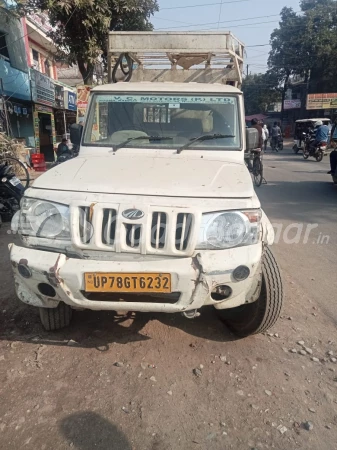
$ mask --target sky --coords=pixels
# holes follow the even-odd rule
[[[280,11],[284,6],[291,7],[296,11],[300,11],[299,0],[222,0],[222,5],[220,0],[158,0],[160,11],[154,15],[152,22],[157,30],[169,31],[190,30],[217,30],[230,31],[247,46],[268,44],[272,32],[278,25]],[[249,64],[249,71],[254,73],[265,72],[267,68],[267,62],[270,46],[266,45],[258,48],[246,48],[247,54],[245,64]]]

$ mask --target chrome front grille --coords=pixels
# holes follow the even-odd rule
[[[195,215],[190,212],[181,212],[182,208],[176,210],[168,207],[164,208],[148,208],[142,217],[136,220],[123,217],[122,212],[128,208],[119,205],[107,209],[103,204],[96,203],[88,206],[78,206],[72,208],[73,237],[74,243],[79,248],[91,250],[114,251],[120,253],[126,252],[146,254],[180,255],[193,252],[195,245],[194,239]]]
[[[191,232],[193,216],[189,213],[179,213],[177,217],[176,226],[176,237],[175,241],[176,249],[182,251],[186,250],[188,245]]]
[[[116,226],[117,214],[117,210],[113,209],[103,209],[102,228],[101,226],[102,234],[102,243],[110,246],[114,245],[116,236]]]
[[[131,248],[136,249],[140,247],[141,237],[142,226],[141,225],[129,224],[124,224],[126,236],[126,245]]]
[[[159,249],[163,249],[165,246],[167,231],[167,217],[166,213],[162,212],[153,212],[152,216],[151,233],[151,247],[157,250]]]

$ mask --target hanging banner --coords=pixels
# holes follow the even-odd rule
[[[36,152],[39,153],[40,153],[40,147],[39,128],[39,122],[38,111],[34,110],[36,111],[33,112],[34,126],[35,145]]]
[[[76,111],[76,94],[72,92],[68,91],[68,109],[72,111]]]
[[[306,109],[309,110],[335,109],[337,108],[337,93],[328,93],[326,94],[309,94],[307,97],[307,105]]]
[[[89,99],[90,92],[92,88],[91,86],[78,86],[77,89],[77,122],[79,123],[84,122],[87,108]]]

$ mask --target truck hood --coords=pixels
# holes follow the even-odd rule
[[[122,194],[154,196],[216,198],[251,198],[255,194],[249,173],[243,162],[234,162],[196,157],[177,155],[162,157],[128,154],[121,154],[84,157],[78,157],[68,161],[50,170],[38,178],[33,184],[33,188],[38,189],[78,192]]]

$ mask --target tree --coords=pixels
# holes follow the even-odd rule
[[[267,112],[269,106],[280,101],[281,97],[280,91],[278,87],[278,82],[276,78],[269,74],[253,74],[248,76],[243,80],[242,89],[244,94],[246,114],[250,115]]]
[[[278,78],[279,84],[283,86],[282,95],[282,106],[284,103],[285,95],[293,76],[299,76],[302,80],[300,87],[302,109],[301,116],[305,114],[306,95],[310,92],[329,92],[337,90],[337,84],[335,62],[337,58],[337,0],[301,0],[301,13],[296,13],[290,8],[283,8],[281,12],[281,20],[278,28],[271,34],[271,49],[268,61],[269,68],[268,73],[273,74]]]
[[[301,0],[301,8],[305,15],[306,19],[306,35],[309,37],[311,46],[310,52],[314,57],[312,61],[310,80],[310,90],[318,92],[332,92],[337,90],[336,67],[335,62],[337,59],[337,0]]]
[[[281,121],[283,118],[285,96],[288,89],[291,76],[296,74],[304,76],[306,84],[312,64],[312,56],[310,52],[311,46],[307,39],[306,33],[302,33],[306,28],[305,24],[306,20],[305,16],[298,15],[290,8],[284,7],[280,13],[281,18],[278,29],[275,29],[271,36],[271,50],[269,55],[268,64],[269,68],[268,73],[274,76],[278,80],[278,84],[281,88],[282,96],[282,106]]]
[[[108,32],[113,30],[124,31],[144,31],[153,29],[150,18],[158,9],[157,0],[18,0],[18,10],[23,14],[38,11],[43,11],[47,13],[53,30],[49,33],[49,37],[53,40],[59,51],[59,57],[70,65],[77,64],[85,84],[92,85],[95,64],[101,55],[105,60]]]

